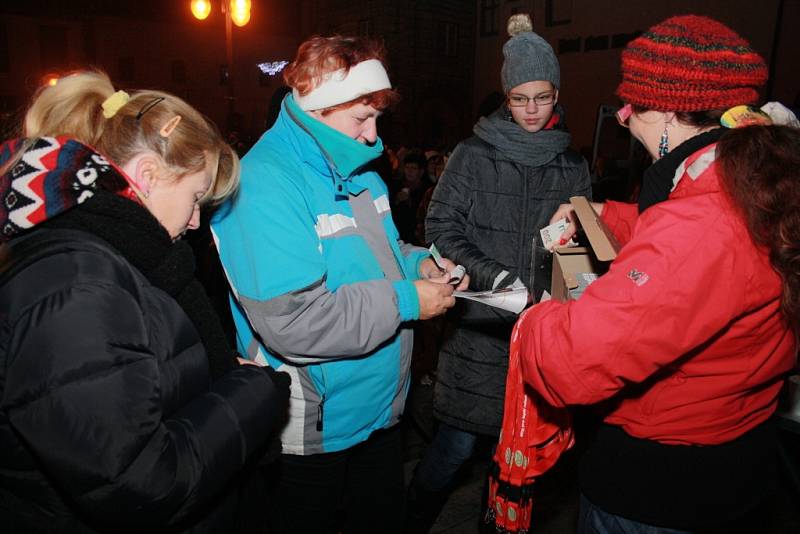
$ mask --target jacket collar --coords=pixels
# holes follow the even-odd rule
[[[722,127],[697,135],[688,139],[671,151],[664,157],[653,163],[644,173],[638,204],[640,213],[645,211],[648,207],[668,199],[680,180],[686,167],[684,162],[711,145],[716,143],[726,130]]]
[[[360,143],[312,117],[298,107],[291,95],[287,95],[283,101],[281,114],[286,116],[290,127],[296,128],[299,133],[308,135],[317,147],[320,158],[313,155],[307,156],[306,161],[319,172],[333,178],[333,185],[336,196],[347,198],[350,193],[357,194],[365,188],[352,182],[352,178],[359,174],[363,167],[373,160],[379,157],[383,151],[382,141],[378,138],[376,143],[372,146]]]
[[[700,149],[692,154],[679,165],[674,174],[672,190],[669,195],[669,199],[681,198],[720,191],[719,180],[714,165],[716,158],[716,142]]]

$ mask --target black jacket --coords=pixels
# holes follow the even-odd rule
[[[116,249],[89,232],[67,229],[41,229],[12,241],[4,248],[0,284],[0,521],[11,532],[159,532],[158,525],[195,532],[229,532],[236,513],[233,480],[251,456],[263,447],[278,415],[285,410],[286,395],[263,369],[252,366],[236,367],[211,384],[207,356],[197,330],[173,297],[155,286]]]
[[[530,287],[533,239],[541,246],[539,230],[549,224],[549,219],[560,205],[576,195],[591,197],[590,180],[585,159],[568,149],[543,166],[528,166],[509,160],[497,148],[474,135],[457,146],[433,194],[426,220],[426,240],[436,245],[442,255],[465,267],[471,278],[471,290],[489,290],[503,270],[508,272],[504,285],[508,285],[517,278]],[[461,299],[451,317],[457,327],[445,341],[440,356],[434,406],[436,418],[463,430],[497,436],[501,425],[510,331],[518,316],[478,303]],[[550,289],[550,276],[548,269],[534,279],[534,292],[539,298],[542,289]],[[550,261],[540,248],[537,259],[540,264]]]

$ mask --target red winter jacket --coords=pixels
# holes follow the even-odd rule
[[[780,310],[781,279],[771,266],[767,254],[753,244],[741,219],[720,189],[715,160],[715,144],[694,153],[677,170],[678,181],[668,200],[653,206],[639,216],[636,206],[608,201],[601,217],[624,246],[606,274],[590,286],[578,301],[541,303],[526,313],[522,356],[524,379],[552,405],[592,404],[612,398],[605,422],[622,427],[628,434],[669,444],[717,444],[730,441],[768,419],[775,409],[784,374],[792,368],[796,353],[795,340]]]

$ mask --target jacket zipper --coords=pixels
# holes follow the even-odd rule
[[[318,405],[318,409],[316,425],[316,430],[320,432],[323,430],[324,416],[324,405],[326,398],[326,389],[327,391],[326,383],[324,366],[320,365],[321,376],[322,380],[322,392],[320,401]]]
[[[519,240],[521,241],[518,251],[517,267],[519,279],[522,280],[524,273],[524,265],[523,263],[525,255],[527,230],[527,226],[528,204],[529,200],[528,195],[528,180],[530,179],[528,175],[529,169],[523,166],[523,205],[522,224],[520,230]],[[525,281],[522,282],[527,285]],[[534,231],[533,235],[536,235]]]

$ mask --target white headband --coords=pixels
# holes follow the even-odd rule
[[[385,69],[380,61],[376,59],[370,59],[359,63],[347,70],[341,69],[324,76],[322,82],[314,89],[305,96],[300,96],[297,90],[293,89],[293,97],[298,106],[305,111],[310,111],[328,108],[336,105],[354,100],[359,97],[377,91],[391,88],[391,84]]]

